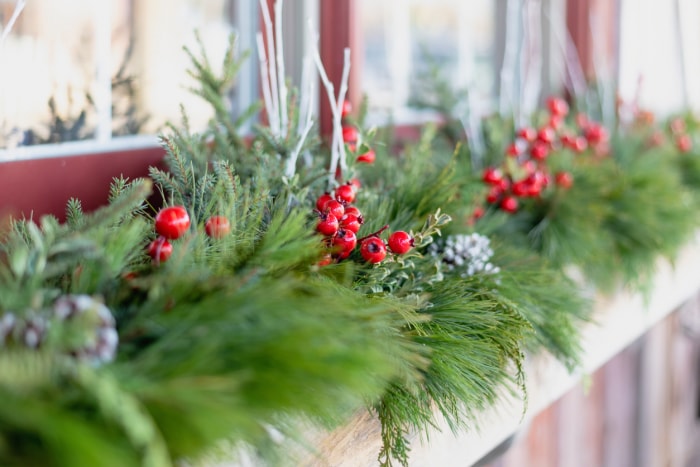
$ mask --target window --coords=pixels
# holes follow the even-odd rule
[[[92,151],[102,142],[113,148],[117,137],[132,135],[151,135],[144,138],[131,138],[125,146],[154,145],[156,140],[152,135],[159,131],[167,120],[180,121],[180,103],[185,106],[194,128],[201,127],[210,119],[210,111],[203,102],[188,91],[191,84],[185,71],[190,64],[181,46],[186,45],[198,53],[194,30],[199,31],[204,47],[213,64],[220,63],[236,18],[246,18],[239,22],[239,45],[242,50],[254,47],[253,33],[257,28],[257,2],[237,0],[62,0],[33,0],[28,2],[0,53],[0,160],[35,154],[39,155],[66,152],[81,152],[80,146],[41,148],[39,144],[87,140],[85,151]],[[238,92],[239,108],[248,106],[256,95],[255,60],[250,60],[242,72]],[[15,6],[15,0],[0,0],[0,22],[6,24]]]
[[[671,2],[656,2],[649,0],[623,0],[620,18],[620,61],[619,78],[621,96],[627,100],[639,99],[639,104],[645,108],[664,113],[672,112],[685,107],[700,109],[700,90],[694,83],[700,82],[700,63],[697,58],[700,47],[700,3],[687,1]]]
[[[359,12],[362,43],[362,87],[369,97],[370,108],[376,116],[391,116],[398,121],[415,119],[421,115],[409,109],[410,98],[421,92],[421,82],[432,67],[437,67],[455,88],[467,87],[482,99],[492,102],[494,95],[495,71],[493,59],[496,29],[495,2],[491,0],[476,0],[468,2],[457,0],[395,0],[379,2],[371,0],[361,0]]]

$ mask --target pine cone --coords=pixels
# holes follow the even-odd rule
[[[97,364],[109,362],[115,358],[118,342],[118,334],[116,330],[116,322],[109,309],[102,303],[87,295],[64,295],[55,301],[53,307],[53,315],[60,322],[67,324],[80,324],[93,327],[92,332],[88,332],[84,343],[80,346],[68,349],[71,354],[80,359],[85,359]]]
[[[0,319],[0,346],[7,346],[12,339],[16,327],[17,319],[14,314],[10,312],[5,312]]]
[[[462,277],[468,277],[479,273],[494,274],[500,273],[500,268],[493,265],[490,261],[494,253],[490,246],[490,239],[487,237],[474,233],[470,235],[453,235],[446,237],[444,241],[440,243],[434,243],[430,245],[428,251],[434,256],[440,257],[449,271],[459,270]]]

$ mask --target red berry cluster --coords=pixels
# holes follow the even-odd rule
[[[191,223],[189,215],[186,209],[182,206],[172,206],[161,209],[155,217],[155,231],[159,236],[148,245],[148,253],[156,264],[167,261],[171,257],[173,250],[173,246],[169,240],[175,240],[179,238],[188,231]],[[218,215],[209,218],[205,225],[205,231],[208,236],[212,238],[222,238],[229,234],[230,230],[230,223],[227,217]]]
[[[682,153],[686,153],[691,151],[693,146],[691,137],[687,132],[686,123],[682,118],[678,117],[670,121],[669,127],[676,147]]]
[[[552,174],[547,164],[548,159],[552,152],[566,148],[579,155],[590,148],[601,154],[607,151],[608,131],[600,124],[589,120],[585,115],[581,114],[576,117],[576,124],[573,129],[565,127],[565,119],[569,113],[569,105],[561,98],[552,97],[547,100],[548,120],[540,128],[526,127],[517,131],[515,140],[506,147],[506,159],[501,168],[487,167],[482,174],[482,181],[490,186],[485,201],[508,213],[517,213],[520,198],[539,197],[546,188],[552,185],[552,180],[559,188],[568,189],[573,185],[573,176],[568,172],[559,172]],[[472,222],[483,215],[483,208],[477,208],[472,215]]]
[[[332,193],[323,193],[316,201],[316,209],[319,219],[316,225],[316,230],[324,236],[324,241],[330,251],[318,262],[319,266],[325,266],[334,261],[339,262],[349,257],[358,244],[361,256],[370,263],[378,263],[384,260],[387,254],[387,245],[379,236],[388,226],[384,227],[378,231],[359,239],[357,235],[363,223],[363,217],[359,209],[353,205],[357,191],[360,187],[360,182],[354,179],[347,183],[339,186]],[[389,249],[396,254],[403,254],[409,251],[413,245],[413,239],[407,232],[397,231],[390,235],[388,242]]]
[[[346,100],[343,103],[341,110],[341,115],[344,121],[342,128],[342,136],[344,143],[348,145],[349,149],[354,153],[357,149],[360,141],[360,135],[358,129],[345,121],[346,119],[352,111],[352,104]],[[376,156],[375,151],[370,148],[366,151],[356,157],[356,162],[361,163],[371,164],[375,162]]]
[[[649,111],[635,108],[633,125],[638,129],[644,130],[648,129],[653,130],[649,136],[647,142],[648,146],[654,147],[663,145],[667,140],[665,132],[661,129],[654,126],[655,120],[654,114]],[[671,120],[668,125],[668,131],[670,134],[670,139],[678,150],[682,153],[687,153],[691,151],[693,147],[693,142],[691,137],[688,133],[685,120],[681,117],[676,117]]]

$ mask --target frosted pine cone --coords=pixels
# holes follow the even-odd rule
[[[460,275],[465,278],[479,273],[492,274],[496,274],[500,272],[500,268],[496,267],[490,262],[494,253],[490,246],[490,241],[487,237],[474,233],[470,235],[453,235],[446,237],[443,242],[431,244],[428,249],[429,253],[436,257],[440,257],[449,271],[457,270],[461,271]]]
[[[46,334],[48,327],[48,323],[45,318],[36,314],[32,314],[27,317],[22,318],[18,318],[11,312],[6,312],[0,318],[0,347],[8,347],[14,345],[19,345],[33,349],[39,348],[46,338]]]
[[[104,304],[87,295],[65,295],[56,300],[49,314],[44,310],[41,314],[31,310],[27,316],[19,317],[9,311],[0,316],[0,347],[21,346],[32,349],[38,349],[45,344],[53,348],[52,344],[58,344],[58,349],[82,360],[86,360],[96,364],[105,363],[114,359],[118,342],[115,320],[110,311]],[[48,329],[53,325],[58,325],[58,335],[51,335]],[[71,337],[56,341],[56,336]]]
[[[12,338],[16,326],[17,320],[14,314],[10,312],[5,312],[0,318],[0,347],[7,345]]]
[[[77,358],[88,360],[98,364],[108,362],[114,359],[118,343],[118,334],[116,330],[116,322],[109,309],[102,303],[87,295],[66,295],[57,299],[53,306],[54,317],[59,321],[71,326],[78,325],[85,328],[84,341],[81,345],[68,349]]]

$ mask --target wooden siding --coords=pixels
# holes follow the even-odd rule
[[[536,416],[529,425],[521,428],[510,448],[499,458],[483,465],[492,467],[700,467],[700,295],[696,295],[686,303],[548,408]]]

